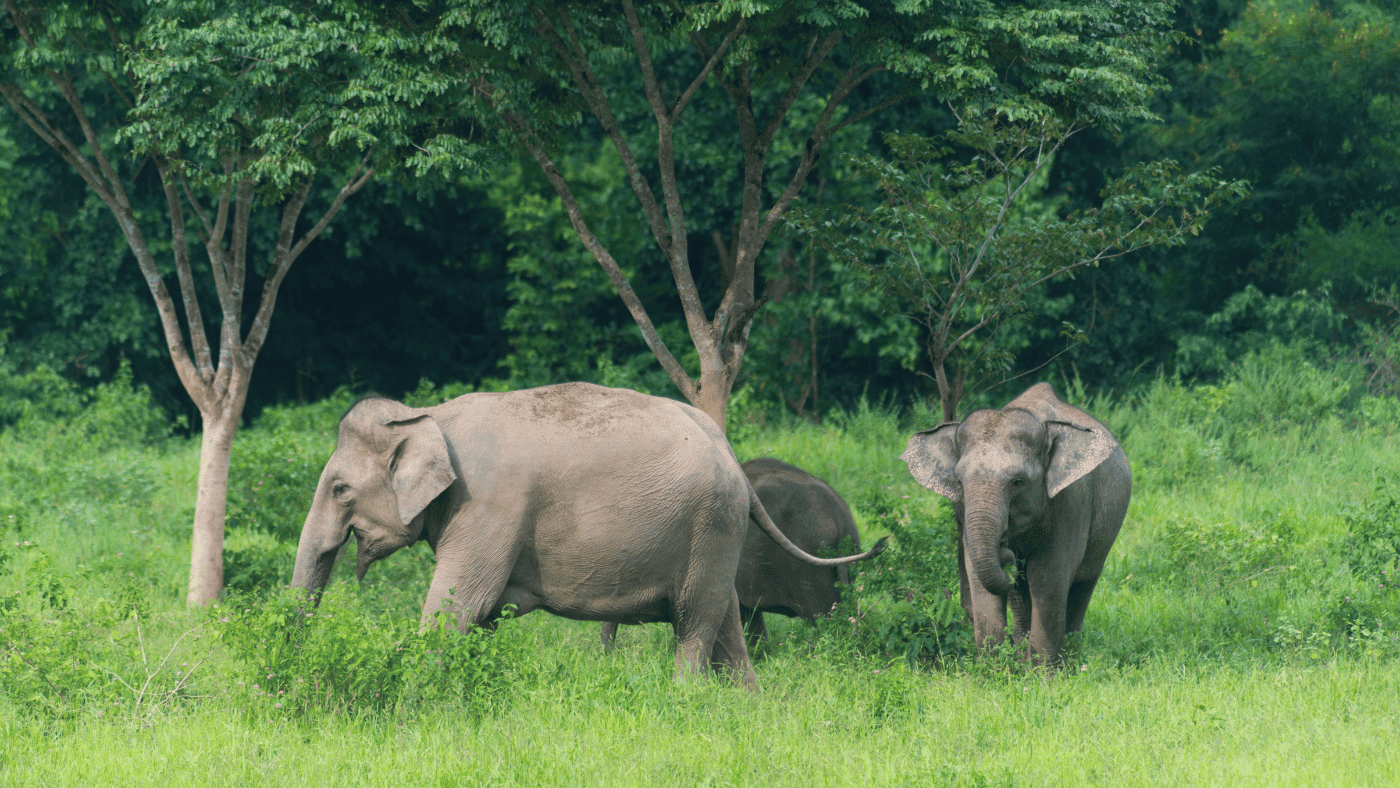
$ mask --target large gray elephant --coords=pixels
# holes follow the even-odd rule
[[[752,651],[767,634],[763,613],[768,612],[811,620],[829,612],[840,599],[836,583],[849,583],[848,566],[818,567],[794,558],[752,520],[745,537],[735,581],[742,619],[746,624],[747,644]],[[847,503],[827,483],[799,468],[773,458],[758,458],[744,462],[741,467],[774,523],[797,546],[809,553],[836,548],[848,536],[853,550],[860,551],[860,535]],[[617,622],[603,624],[601,641],[607,650],[612,648]]]
[[[958,554],[962,604],[973,622],[976,643],[984,648],[1004,640],[1008,602],[1014,615],[1014,642],[1029,641],[1029,652],[1036,661],[1057,664],[1062,655],[1066,633],[1080,631],[1090,598],[1126,513],[1131,493],[1131,474],[1125,454],[1108,429],[1082,411],[1062,402],[1048,383],[1034,385],[1000,410],[978,410],[959,423],[947,423],[912,436],[902,457],[918,482],[953,502],[958,524]],[[1014,585],[1001,567],[1014,559],[1019,571]]]
[[[539,609],[577,620],[672,623],[677,641],[676,676],[718,671],[752,689],[756,682],[743,639],[734,579],[750,519],[792,554],[819,566],[833,567],[874,555],[883,547],[843,559],[818,559],[799,550],[772,524],[719,429],[703,412],[684,404],[631,391],[574,383],[513,392],[468,394],[438,406],[416,409],[388,399],[368,399],[355,404],[340,421],[336,448],[323,471],[300,538],[292,585],[316,593],[327,583],[337,552],[353,533],[358,542],[358,575],[362,578],[372,562],[423,539],[437,554],[437,565],[422,611],[425,620],[441,608],[451,612],[464,630],[469,624],[491,625],[509,604],[520,615]]]

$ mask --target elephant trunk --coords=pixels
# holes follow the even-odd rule
[[[339,549],[348,538],[349,530],[339,534],[328,534],[316,515],[319,508],[313,504],[311,513],[304,524],[299,542],[291,583],[291,587],[305,589],[312,596],[319,599],[319,594],[329,580]]]
[[[1007,507],[1004,495],[998,491],[981,496],[970,496],[965,509],[966,537],[966,546],[973,572],[984,588],[996,595],[1004,596],[1010,591],[1011,583],[1001,566],[1002,550],[999,545],[1007,525]]]

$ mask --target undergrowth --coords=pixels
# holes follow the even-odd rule
[[[226,597],[206,614],[186,614],[181,605],[197,447],[136,416],[150,396],[119,381],[78,405],[20,410],[0,442],[0,710],[54,721],[119,715],[143,719],[166,710],[232,707],[274,719],[325,715],[402,715],[445,703],[472,715],[550,690],[563,674],[539,625],[508,621],[495,634],[447,627],[437,618],[420,628],[418,607],[434,568],[433,554],[420,544],[376,565],[363,584],[343,583],[354,556],[342,556],[334,582],[316,609],[286,589],[299,529],[349,395],[299,408],[271,409],[235,443],[230,489]],[[1337,660],[1394,660],[1400,653],[1400,467],[1390,401],[1363,396],[1341,409],[1324,369],[1298,367],[1267,376],[1247,364],[1219,385],[1190,387],[1164,379],[1118,401],[1094,398],[1074,386],[1060,393],[1101,417],[1119,433],[1137,479],[1132,510],[1060,676],[1200,661],[1317,664]],[[867,544],[886,533],[894,537],[886,553],[857,567],[836,611],[815,623],[779,622],[761,653],[760,666],[823,664],[861,677],[859,704],[880,720],[918,713],[900,702],[913,683],[943,674],[998,686],[1035,677],[1012,647],[978,655],[958,597],[955,529],[948,503],[914,483],[896,458],[913,426],[890,408],[865,404],[812,423],[734,413],[747,426],[732,437],[740,457],[777,456],[823,477],[848,500]],[[649,635],[647,679],[669,687],[669,635]],[[95,449],[74,453],[57,418],[100,437]],[[464,389],[423,384],[411,397],[425,406]],[[1318,395],[1291,400],[1259,389],[1312,386]],[[612,675],[610,691],[623,692],[639,679]]]

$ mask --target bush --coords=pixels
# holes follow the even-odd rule
[[[266,707],[291,711],[352,711],[454,701],[479,709],[504,691],[512,676],[511,666],[524,662],[523,643],[507,629],[496,634],[474,627],[462,634],[448,615],[439,613],[432,625],[420,632],[418,620],[369,609],[358,586],[334,584],[325,591],[318,607],[309,608],[303,590],[283,588],[264,597],[247,594],[235,595],[214,609],[221,637],[240,666],[240,687]]]
[[[1289,563],[1297,551],[1302,530],[1297,516],[1290,511],[1256,521],[1227,521],[1195,517],[1177,517],[1167,522],[1163,535],[1170,578],[1174,580],[1184,574],[1214,586],[1250,579],[1257,574],[1276,570],[1285,571],[1296,568]]]
[[[47,717],[68,718],[92,709],[98,717],[117,712],[138,713],[189,697],[192,670],[170,659],[184,638],[177,639],[164,658],[148,651],[141,627],[151,616],[150,588],[141,580],[131,580],[117,587],[116,596],[96,598],[82,606],[69,578],[58,574],[49,555],[27,540],[16,550],[0,544],[0,586],[9,590],[0,597],[0,695],[28,712]]]
[[[299,540],[302,525],[309,511],[326,457],[308,447],[307,436],[258,428],[243,432],[237,437],[231,454],[227,509],[228,528],[263,532],[283,541]]]
[[[281,541],[271,534],[245,528],[231,528],[226,532],[224,547],[224,579],[226,588],[236,591],[250,591],[262,588],[270,588],[284,583],[290,578],[295,564],[296,544]]]
[[[258,416],[253,425],[255,429],[269,433],[306,432],[315,432],[334,436],[340,419],[357,397],[348,387],[341,386],[324,399],[315,402],[296,405],[276,405],[265,408]]]
[[[444,403],[468,393],[472,393],[476,389],[469,384],[451,383],[438,387],[426,378],[422,378],[414,391],[405,395],[402,401],[405,405],[415,408],[422,408],[429,407]]]
[[[871,560],[853,565],[851,585],[843,588],[842,599],[831,616],[819,622],[819,635],[862,657],[904,658],[911,662],[937,662],[972,652],[972,632],[958,598],[956,531],[950,508],[940,505],[937,519],[912,514],[907,496],[896,493],[891,485],[883,491],[876,491],[856,503],[889,529],[892,537],[888,550]]]
[[[1365,580],[1396,583],[1400,580],[1397,575],[1400,571],[1400,486],[1383,474],[1377,474],[1370,499],[1363,506],[1351,509],[1344,516],[1347,526],[1347,533],[1343,543],[1343,552],[1354,575]]]
[[[1353,508],[1343,516],[1348,528],[1339,548],[1344,558],[1349,580],[1344,587],[1332,589],[1325,615],[1330,634],[1344,645],[1370,650],[1382,650],[1386,647],[1393,651],[1400,647],[1400,486],[1384,475],[1378,474],[1370,497],[1362,506]]]
[[[152,401],[149,388],[145,385],[134,387],[130,363],[123,359],[113,379],[87,391],[43,365],[21,375],[0,366],[0,420],[22,432],[40,437],[61,452],[90,451],[126,445],[147,445],[162,441],[170,435],[174,426],[167,414]]]
[[[1297,346],[1276,345],[1259,352],[1250,352],[1231,366],[1221,383],[1190,386],[1161,376],[1106,416],[1105,421],[1110,422],[1135,469],[1141,469],[1153,482],[1173,484],[1192,482],[1222,470],[1229,462],[1259,469],[1273,467],[1283,453],[1291,456],[1316,446],[1321,427],[1357,415],[1364,420],[1372,417],[1355,409],[1366,402],[1358,368],[1341,363],[1324,368],[1310,361]],[[1280,452],[1280,439],[1290,442],[1285,451]],[[1378,414],[1385,409],[1371,406]]]

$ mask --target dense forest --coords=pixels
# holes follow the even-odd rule
[[[1393,3],[1185,0],[1170,13],[1174,36],[1158,44],[1153,115],[1085,130],[1066,141],[1022,211],[1067,213],[1101,204],[1104,185],[1135,164],[1163,158],[1249,184],[1247,198],[1216,207],[1185,245],[1145,249],[1051,280],[1028,293],[1028,317],[996,335],[1003,359],[990,383],[1024,374],[1059,381],[1078,377],[1090,388],[1124,392],[1162,374],[1214,381],[1245,354],[1282,344],[1310,363],[1358,363],[1357,381],[1395,394],[1394,360],[1383,340],[1398,318],[1393,284],[1400,280],[1400,12]],[[367,182],[287,273],[248,397],[247,419],[271,404],[312,401],[342,387],[399,394],[426,380],[511,389],[567,380],[595,380],[678,397],[606,276],[581,245],[555,192],[523,152],[502,149],[482,154],[479,169],[431,184],[404,173]],[[116,222],[73,170],[8,108],[0,114],[0,344],[0,412],[13,419],[25,374],[43,366],[85,386],[112,379],[124,361],[167,410],[196,424],[199,415],[177,382],[146,284]],[[778,225],[757,262],[761,306],[737,386],[753,404],[814,416],[866,396],[902,403],[934,393],[917,323],[869,289],[863,268],[833,254],[787,224]],[[605,130],[583,111],[551,143],[556,166],[579,184],[574,193],[595,231],[632,270],[633,285],[664,337],[684,336],[685,317],[663,267],[635,262],[656,255]],[[691,265],[700,295],[712,312],[722,287],[724,242],[737,220],[726,198],[739,188],[740,161],[714,96],[698,95],[690,134],[706,153],[686,166]],[[882,196],[852,162],[856,156],[890,157],[887,132],[940,133],[950,126],[947,104],[927,96],[907,99],[853,124],[834,139],[809,176],[802,201],[840,211],[878,203]],[[149,158],[115,160],[129,182],[130,199],[152,245],[171,243],[160,178]],[[123,105],[99,73],[76,82],[96,122],[116,127]],[[259,292],[274,253],[270,225],[249,235],[250,293]],[[320,181],[309,196],[303,229],[332,201],[338,185]],[[607,75],[621,97],[642,95],[640,76],[620,67]],[[219,311],[211,280],[201,280],[204,323],[217,337]],[[1066,352],[1065,323],[1083,332]],[[7,22],[6,45],[21,45]],[[273,222],[266,207],[252,221]]]

